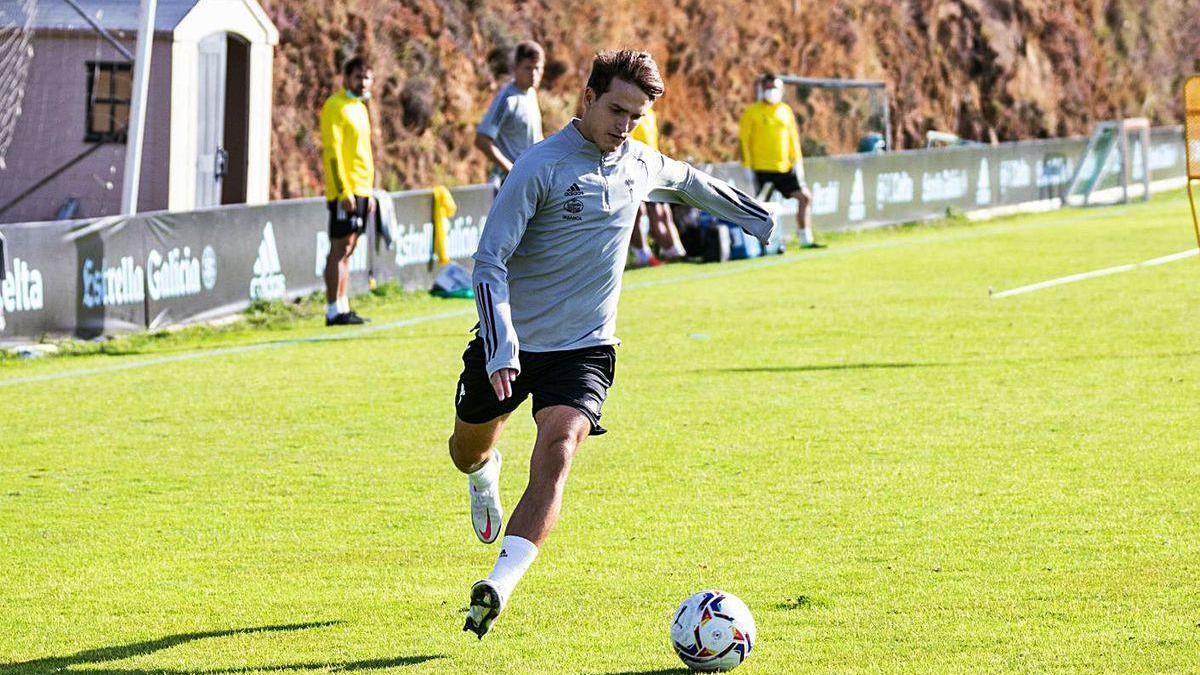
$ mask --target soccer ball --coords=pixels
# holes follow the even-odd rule
[[[752,650],[756,637],[756,625],[748,607],[737,597],[719,590],[705,590],[690,596],[678,607],[670,630],[673,646],[680,659],[691,669],[706,672],[731,670],[744,661]]]

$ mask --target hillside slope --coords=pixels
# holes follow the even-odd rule
[[[663,69],[668,92],[657,107],[667,153],[711,160],[735,159],[737,118],[751,94],[754,75],[766,69],[806,76],[883,79],[889,84],[897,148],[921,145],[928,129],[949,130],[974,140],[1004,140],[1086,133],[1094,120],[1146,114],[1157,123],[1177,123],[1182,117],[1178,91],[1184,76],[1200,69],[1200,33],[1184,27],[1200,25],[1200,3],[1190,0],[927,0],[805,2],[800,0],[685,0],[671,4],[632,0],[523,1],[517,0],[262,0],[282,34],[276,53],[272,197],[314,195],[320,188],[318,110],[338,80],[337,66],[347,55],[360,50],[374,62],[377,79],[373,109],[377,159],[382,185],[394,189],[432,184],[478,182],[484,177],[483,159],[470,147],[474,126],[503,77],[502,57],[517,40],[530,36],[547,46],[548,60],[541,101],[548,133],[570,119],[595,50],[632,45],[653,52]],[[809,151],[852,151],[870,112],[866,96],[814,92],[794,103]]]

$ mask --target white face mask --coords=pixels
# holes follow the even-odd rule
[[[771,104],[777,104],[781,102],[783,93],[781,87],[775,87],[764,90],[763,95],[763,100]]]

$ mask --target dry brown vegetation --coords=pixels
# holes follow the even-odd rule
[[[276,53],[272,192],[274,198],[316,194],[320,185],[317,114],[323,100],[337,83],[337,64],[353,52],[366,53],[374,64],[377,81],[373,106],[377,162],[383,185],[392,189],[483,180],[483,159],[470,147],[473,128],[503,77],[503,55],[519,40],[529,36],[545,44],[549,60],[540,100],[548,133],[571,117],[594,51],[631,45],[654,53],[663,69],[668,91],[658,108],[666,152],[679,156],[718,160],[735,158],[737,117],[751,94],[753,77],[765,69],[810,76],[883,79],[889,84],[897,147],[920,145],[927,129],[942,129],[984,142],[1085,133],[1096,119],[1145,114],[1158,123],[1178,123],[1182,77],[1200,68],[1200,32],[1185,30],[1200,25],[1200,3],[1193,0],[751,0],[690,0],[668,3],[633,0],[577,0],[573,2],[499,0],[261,0],[282,34]],[[795,102],[807,147],[850,150],[863,129],[863,98],[818,92]]]

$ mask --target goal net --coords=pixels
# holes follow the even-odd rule
[[[6,168],[6,154],[14,136],[17,121],[21,113],[21,104],[24,97],[30,62],[33,56],[31,41],[33,20],[38,0],[17,0],[13,2],[0,3],[0,169]]]
[[[1146,200],[1150,198],[1150,124],[1144,117],[1101,122],[1094,128],[1066,194],[1066,204],[1078,206],[1100,204],[1127,203],[1131,197],[1139,196]]]

